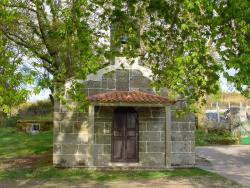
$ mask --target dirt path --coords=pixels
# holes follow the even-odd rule
[[[250,186],[250,145],[233,145],[231,146],[215,146],[197,147],[196,150],[197,155],[206,159],[211,162],[212,168],[210,169],[205,168],[207,167],[201,166],[201,168],[202,168],[219,174],[225,177],[233,180],[241,184],[246,186]]]
[[[218,179],[209,177],[175,177],[171,178],[164,178],[149,180],[138,180],[122,181],[98,182],[70,182],[57,182],[37,180],[30,180],[8,181],[0,181],[0,188],[16,188],[14,187],[22,188],[58,188],[56,187],[65,188],[136,188],[140,187],[151,188],[190,188],[209,188],[213,187],[214,188],[218,187],[233,188],[238,188],[243,186],[237,185],[231,181],[227,180]]]
[[[213,187],[237,188],[242,187],[235,183],[230,180],[219,178],[216,176],[206,176],[201,176],[175,177],[158,178],[152,179],[126,180],[120,180],[100,182],[90,181],[86,181],[86,176],[81,179],[81,176],[78,176],[77,181],[71,180],[66,181],[56,180],[47,180],[35,179],[35,178],[19,180],[11,179],[6,179],[0,180],[0,188],[63,188],[136,188],[140,187],[151,188],[198,188],[215,188]],[[40,155],[35,155],[26,157],[22,157],[9,160],[0,160],[0,169],[5,170],[15,167],[25,167],[36,168],[38,164],[42,164],[51,165],[52,161],[51,152]],[[204,159],[201,159],[202,164],[207,166],[207,161],[204,161]],[[24,177],[29,177],[28,175]]]

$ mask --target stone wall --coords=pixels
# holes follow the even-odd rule
[[[33,127],[34,123],[35,124],[39,126],[39,131],[47,131],[52,130],[53,126],[53,122],[51,121],[47,121],[31,120],[18,120],[16,125],[17,129],[22,131],[27,132],[29,133],[33,131],[32,127]]]
[[[54,165],[62,167],[79,166],[89,166],[89,157],[92,157],[94,166],[108,166],[111,161],[111,132],[113,113],[115,107],[95,107],[94,130],[94,143],[92,156],[89,156],[88,149],[89,145],[88,140],[89,132],[87,112],[82,113],[72,112],[61,112],[63,111],[54,112],[54,146],[53,157]],[[142,166],[164,166],[164,112],[157,108],[148,108],[137,108],[139,115],[139,158]]]
[[[62,111],[63,108],[55,108],[54,117],[53,144],[54,142],[53,149],[53,164],[56,166],[68,167],[73,166],[87,166],[89,163],[89,157],[87,152],[88,148],[88,121],[87,112],[79,113],[81,112],[70,112]]]
[[[58,103],[55,105],[54,114],[54,140],[53,163],[57,166],[87,166],[91,165],[98,166],[107,166],[111,158],[111,131],[112,115],[114,108],[104,107],[95,107],[94,136],[93,155],[89,151],[90,146],[89,142],[88,109],[83,113],[69,111]],[[89,80],[83,83],[83,92],[88,96],[100,93],[118,90],[125,90],[129,91],[138,90],[152,93],[154,91],[150,86],[150,80],[143,76],[142,72],[138,70],[126,69],[119,69],[107,73],[102,76],[101,80],[97,81]],[[92,159],[89,159],[93,156],[93,164],[91,164]]]
[[[113,113],[115,107],[95,107],[94,128],[94,150],[93,154],[94,164],[96,166],[108,166],[111,161],[111,132]]]
[[[91,166],[90,160],[93,159],[93,166],[109,166],[111,159],[111,132],[113,113],[115,107],[95,107],[94,130],[94,137],[93,154],[89,153],[88,149],[90,146],[88,141],[89,132],[87,112],[80,113],[76,112],[65,112],[59,111],[54,113],[54,148],[53,157],[54,165],[59,166]],[[142,167],[165,167],[165,124],[165,108],[147,107],[137,107],[136,109],[139,114],[139,162]],[[171,114],[172,123],[171,124],[171,162],[172,166],[193,166],[195,162],[195,153],[194,149],[195,145],[194,140],[194,118],[192,114],[188,114],[183,117],[179,117],[176,113],[181,104],[179,103],[172,107]]]
[[[137,108],[137,110],[139,114],[139,160],[142,165],[142,166],[149,167],[164,167],[165,165],[165,109],[163,108],[155,108],[139,107],[141,108]]]
[[[113,113],[115,107],[100,107],[96,106],[94,109],[94,127],[89,126],[88,108],[85,112],[79,112],[69,111],[61,105],[56,103],[54,110],[54,141],[53,162],[55,166],[95,166],[99,167],[104,166],[109,166],[111,161],[111,132]],[[178,109],[183,108],[184,103],[179,102],[171,108],[171,122],[166,121],[167,114],[165,108],[153,107],[135,107],[139,114],[139,165],[143,167],[161,167],[163,168],[171,162],[172,166],[191,166],[195,163],[194,140],[194,118],[192,114],[188,114],[183,117],[178,117],[177,113]],[[150,80],[142,74],[139,70],[125,69],[119,69],[104,74],[99,81],[90,80],[83,83],[84,87],[83,91],[87,96],[115,90],[127,90],[131,91],[136,90],[153,93],[153,89],[150,85]],[[170,123],[172,128],[166,129],[166,125]],[[172,154],[166,156],[166,151]],[[165,138],[166,133],[167,135],[167,142]]]
[[[195,126],[195,119],[194,114],[190,113],[186,113],[185,115],[180,116],[177,112],[185,106],[185,102],[183,101],[179,101],[174,105],[172,106],[171,115],[171,133],[172,149],[172,153],[171,160],[172,166],[193,166],[195,163],[195,132],[194,134]]]
[[[142,72],[138,70],[126,69],[116,69],[118,70],[107,73],[103,75],[100,81],[96,81],[90,80],[85,82],[85,87],[84,91],[88,96],[96,94],[101,93],[117,90],[124,91],[132,91],[137,90],[146,92],[153,93],[153,90],[150,85],[150,80],[142,75]]]
[[[164,167],[165,163],[165,138],[164,134],[165,128],[165,119],[164,115],[165,113],[164,108],[154,108],[142,107],[140,108],[134,108],[138,111],[139,117],[139,162],[142,167],[153,167],[155,166],[160,167]],[[113,112],[116,107],[95,107],[95,114],[94,137],[94,153],[93,151],[94,166],[109,166],[111,162],[111,132]]]

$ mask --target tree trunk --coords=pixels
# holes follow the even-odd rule
[[[54,97],[54,86],[50,87],[49,88],[51,92],[51,94],[49,94],[49,98],[52,105],[54,107],[55,102]]]
[[[49,94],[50,101],[52,105],[53,107],[55,103],[54,101],[54,97],[53,94]]]

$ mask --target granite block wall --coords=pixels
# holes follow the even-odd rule
[[[171,113],[171,133],[172,151],[171,162],[172,166],[183,166],[181,167],[190,166],[194,166],[195,162],[195,117],[193,113],[187,113],[181,116],[178,113],[179,110],[186,106],[186,102],[181,100],[176,102],[176,104],[172,106]]]
[[[139,159],[142,166],[149,167],[164,167],[165,165],[165,110],[164,108],[148,107],[139,107],[141,108],[136,108],[139,114]]]
[[[101,93],[118,90],[119,91],[132,91],[137,90],[146,92],[151,93],[153,93],[153,89],[150,85],[150,80],[142,75],[141,71],[137,70],[127,69],[116,69],[118,70],[114,71],[104,74],[100,80],[98,81],[93,81],[91,80],[84,82],[85,86],[84,91],[88,96],[96,94]]]
[[[143,107],[139,108],[134,108],[138,111],[139,117],[139,162],[142,167],[153,167],[155,166],[160,167],[164,167],[165,163],[165,158],[164,160],[165,152],[165,140],[164,133],[165,129],[164,127],[165,123],[164,112],[164,108],[156,108]],[[94,142],[94,166],[110,166],[111,160],[111,133],[113,112],[116,107],[95,107]],[[159,113],[154,113],[157,111]]]
[[[75,166],[87,166],[89,163],[89,159],[90,157],[87,152],[88,148],[88,135],[89,137],[88,128],[89,128],[88,121],[88,117],[87,112],[63,112],[60,110],[55,110],[54,115],[53,141],[53,164],[56,166],[66,167]]]
[[[54,112],[54,146],[53,157],[54,165],[59,166],[89,166],[91,157],[94,166],[110,166],[111,160],[111,133],[113,113],[115,107],[95,107],[94,130],[94,138],[93,153],[88,153],[89,144],[88,139],[89,135],[89,131],[87,112],[80,113],[76,112]],[[139,114],[139,162],[142,167],[165,167],[165,124],[165,108],[147,107],[137,107],[136,109]],[[176,113],[176,109],[174,105],[171,111],[171,123],[171,164],[173,167],[178,166],[193,166],[195,162],[194,123],[194,118],[192,114],[188,114],[184,117],[179,117]]]
[[[100,167],[111,166],[111,135],[113,112],[116,107],[109,106],[96,106],[94,109],[94,128],[89,126],[88,110],[81,112],[69,111],[57,102],[54,111],[54,141],[53,162],[55,166],[72,167],[87,167],[91,166]],[[178,166],[193,166],[195,162],[194,141],[194,118],[193,114],[189,113],[184,116],[178,116],[178,110],[185,106],[185,102],[179,100],[171,109],[170,117],[166,118],[166,108],[162,107],[135,107],[139,114],[139,162],[141,167],[158,167],[165,168],[169,160],[173,167]],[[90,80],[83,83],[84,85],[83,91],[87,95],[91,95],[116,90],[138,90],[146,92],[153,93],[153,89],[150,85],[150,80],[142,75],[142,71],[129,69],[120,69],[104,74],[99,81]],[[166,130],[166,126],[172,126]]]
[[[88,142],[88,128],[87,113],[54,112],[54,118],[55,122],[54,129],[54,146],[53,157],[54,165],[59,166],[89,166],[89,157],[92,157],[94,166],[109,166],[111,161],[111,133],[113,113],[115,107],[95,107],[94,139],[93,153],[89,155],[88,150],[89,145]],[[141,107],[136,109],[139,114],[139,162],[142,167],[164,167],[165,163],[165,133],[164,135],[165,127],[164,108],[157,108]]]
[[[116,107],[95,107],[95,114],[94,121],[95,119],[94,126],[94,150],[93,154],[94,164],[96,166],[108,166],[111,161],[111,132],[112,124],[113,112],[115,108]]]

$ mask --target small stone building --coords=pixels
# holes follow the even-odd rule
[[[186,104],[182,101],[172,101],[165,97],[163,92],[158,93],[151,87],[150,83],[152,79],[150,69],[140,65],[138,58],[132,60],[120,57],[116,57],[113,64],[100,70],[95,74],[89,75],[86,80],[82,81],[85,88],[83,92],[85,92],[90,102],[88,109],[84,112],[69,111],[61,105],[55,107],[54,118],[54,141],[53,162],[55,166],[64,167],[112,168],[116,167],[152,169],[153,168],[190,167],[194,166],[195,162],[194,139],[194,116],[190,113],[180,117],[175,112]],[[66,89],[70,87],[70,82],[65,85]]]
[[[53,126],[53,121],[34,120],[18,120],[17,123],[17,129],[21,131],[23,131],[27,133],[37,133],[39,132],[52,130]]]

